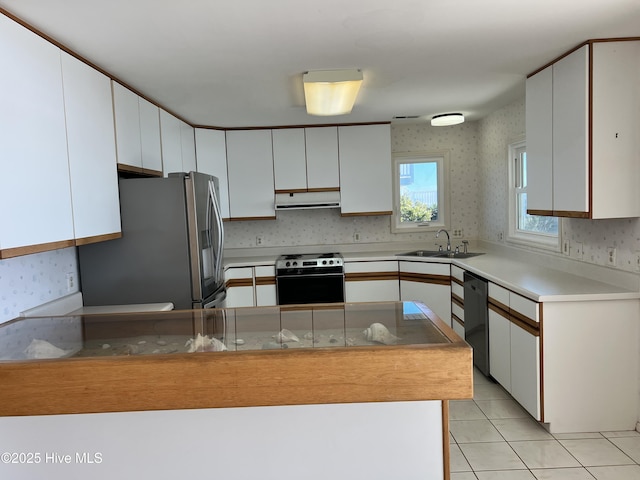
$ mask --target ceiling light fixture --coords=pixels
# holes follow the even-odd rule
[[[441,114],[433,116],[431,120],[431,126],[448,126],[460,124],[464,122],[464,115],[461,113],[447,113],[445,114]]]
[[[363,80],[362,70],[352,69],[354,70],[335,70],[313,71],[306,72],[303,76],[306,108],[309,115],[327,116],[349,114],[352,109]]]

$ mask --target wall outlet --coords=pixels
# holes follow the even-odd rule
[[[354,232],[353,237],[353,241],[356,242],[360,242],[361,240],[361,236],[360,232]]]
[[[573,242],[573,244],[571,250],[571,257],[577,259],[582,260],[584,255],[583,247],[583,243],[581,242]]]
[[[259,235],[257,236],[256,237],[256,246],[262,246],[263,244],[263,237]]]
[[[569,240],[564,240],[562,243],[562,251],[563,255],[570,255],[570,244]]]
[[[452,237],[455,238],[462,238],[463,236],[463,229],[461,228],[457,228],[459,229],[453,229],[452,232]]]
[[[636,271],[640,271],[640,251],[636,251],[634,255],[634,261],[635,265],[634,266]]]
[[[607,250],[607,255],[606,264],[609,266],[616,266],[616,248],[614,247],[608,247]]]
[[[503,231],[499,231],[497,235],[497,237],[498,241],[503,242],[504,240],[504,233]]]
[[[76,287],[75,275],[72,271],[68,273],[67,272],[65,276],[66,278],[67,292],[72,292]]]

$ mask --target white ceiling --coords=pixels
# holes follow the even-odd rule
[[[0,0],[0,6],[37,28],[194,125],[228,127],[388,121],[399,115],[419,115],[428,118],[435,114],[453,111],[463,113],[473,121],[523,95],[525,75],[588,39],[633,36],[640,36],[640,0],[172,0],[111,0],[102,2],[82,0]],[[301,74],[306,70],[362,68],[365,80],[352,114],[338,117],[312,117],[305,113]]]

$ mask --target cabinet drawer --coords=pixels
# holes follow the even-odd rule
[[[464,282],[464,269],[461,268],[454,265],[451,265],[451,277],[455,279],[462,283]]]
[[[539,303],[533,301],[529,299],[523,297],[517,294],[511,293],[510,298],[510,308],[512,312],[515,311],[524,316],[536,322],[539,322]]]
[[[398,272],[398,262],[394,261],[372,261],[370,262],[345,262],[345,273],[359,273],[382,272]]]
[[[510,304],[510,292],[506,289],[495,284],[490,282],[488,286],[488,290],[489,298],[495,300],[508,307]]]
[[[452,311],[452,315],[454,315],[462,321],[464,322],[464,309],[455,303],[452,303],[451,306]]]
[[[437,275],[450,277],[450,265],[445,263],[410,262],[406,261],[399,261],[399,271],[406,273],[413,273]]]
[[[253,267],[239,267],[237,268],[230,268],[225,271],[225,280],[240,279],[253,279]]]
[[[464,287],[456,282],[452,282],[451,284],[451,288],[452,294],[456,295],[458,297],[463,300],[464,298]]]
[[[256,278],[261,277],[275,277],[275,266],[256,266],[255,269],[255,274]]]

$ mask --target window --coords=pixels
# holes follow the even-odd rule
[[[447,227],[448,221],[448,191],[447,185],[448,154],[438,153],[440,154],[416,154],[396,155],[394,159],[394,220],[392,226],[393,232],[413,232]]]
[[[559,250],[558,217],[538,216],[527,214],[527,161],[526,144],[523,139],[509,145],[509,178],[510,182],[509,209],[509,241],[519,243],[535,245],[550,249]]]

